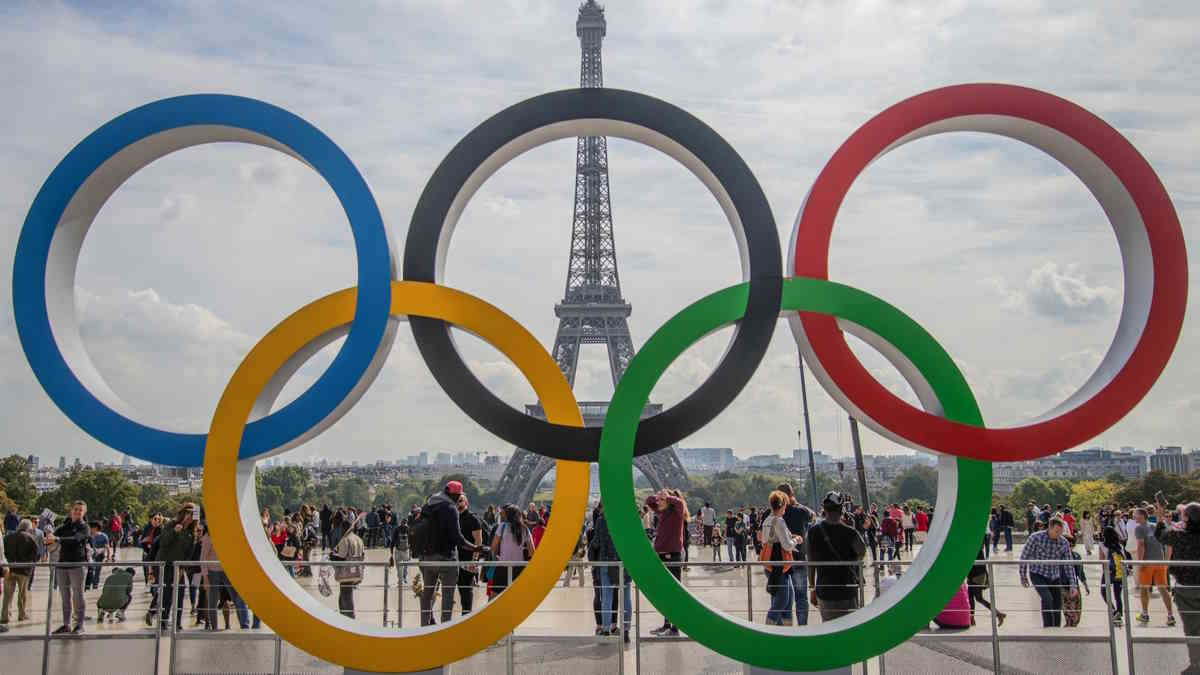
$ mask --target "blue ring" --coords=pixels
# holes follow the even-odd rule
[[[348,217],[357,256],[357,299],[354,319],[346,339],[330,366],[306,392],[284,407],[246,426],[239,458],[258,456],[289,443],[328,417],[349,396],[368,371],[383,341],[389,316],[390,286],[394,270],[382,217],[367,184],[346,155],[321,131],[292,113],[258,100],[226,95],[204,94],[169,98],[138,107],[106,123],[79,143],[54,169],[38,193],[25,220],[16,249],[13,277],[14,316],[22,348],[40,384],[59,408],[84,431],[102,443],[131,456],[154,463],[182,466],[202,466],[207,434],[170,432],[147,426],[119,414],[89,392],[70,369],[52,334],[46,302],[46,272],[52,237],[64,210],[88,177],[117,152],[154,134],[195,125],[217,125],[250,131],[284,145],[316,170],[332,189]]]

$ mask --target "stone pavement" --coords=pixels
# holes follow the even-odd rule
[[[690,641],[656,641],[648,633],[663,620],[643,596],[641,603],[639,649],[624,647],[614,638],[594,638],[590,573],[585,587],[575,580],[569,588],[557,587],[515,631],[512,656],[518,673],[575,673],[635,673],[639,654],[642,673],[741,673],[741,666]],[[999,629],[1001,661],[1007,673],[1070,672],[1111,673],[1109,629],[1098,583],[1099,567],[1093,564],[1086,569],[1092,593],[1083,597],[1083,620],[1078,628],[1042,629],[1035,592],[1019,587],[1017,566],[995,566],[997,605],[1008,617]],[[150,598],[139,568],[134,598],[124,623],[95,623],[97,591],[87,592],[88,636],[103,636],[101,640],[51,639],[49,673],[154,673],[154,639],[131,639],[135,634],[153,634],[144,622]],[[272,672],[275,647],[269,628],[241,631],[234,616],[231,631],[204,635],[185,608],[183,632],[174,643],[176,673]],[[885,655],[886,672],[991,672],[992,641],[966,642],[934,629]],[[763,622],[768,604],[764,575],[754,570],[748,608],[745,568],[691,566],[685,573],[685,585],[705,603],[737,616]],[[45,570],[38,570],[30,597],[32,620],[18,623],[14,606],[9,636],[28,636],[29,641],[0,641],[0,673],[41,673],[42,638],[45,634],[48,581]],[[357,616],[364,622],[396,624],[398,605],[403,604],[401,618],[405,627],[418,625],[417,603],[410,589],[397,590],[395,569],[388,571],[386,610],[383,567],[372,567],[356,596]],[[1151,673],[1180,672],[1187,663],[1184,645],[1143,645],[1135,647],[1136,671]],[[503,672],[509,654],[503,643],[450,668],[453,673]],[[280,646],[284,672],[342,672],[284,643]],[[1167,628],[1160,598],[1154,597],[1151,604],[1152,624],[1132,627],[1135,638],[1183,635],[1180,628]],[[981,606],[975,627],[950,634],[988,637],[991,630],[990,616]],[[172,656],[172,640],[160,642],[158,672],[165,673]],[[1116,633],[1120,672],[1128,672],[1124,635]],[[58,592],[54,592],[51,630],[61,622]],[[140,550],[122,549],[121,559],[140,563]],[[315,579],[301,578],[300,584],[317,597]],[[386,551],[370,550],[369,561],[386,562]],[[1000,552],[995,561],[1016,560],[1020,551]],[[712,554],[693,549],[694,560],[709,560]],[[1074,638],[1068,641],[1045,642],[1047,636]],[[879,662],[873,659],[867,672],[879,673]],[[334,608],[336,594],[321,601]],[[476,603],[483,602],[482,586],[476,590]],[[866,590],[867,603],[874,595],[870,584]],[[245,639],[265,635],[265,640]]]

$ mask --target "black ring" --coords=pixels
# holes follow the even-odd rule
[[[642,126],[668,137],[695,155],[714,175],[727,192],[743,226],[750,267],[749,296],[745,317],[738,323],[729,349],[712,374],[696,391],[676,405],[639,423],[634,455],[642,455],[670,446],[706,425],[732,402],[753,375],[765,354],[777,322],[782,289],[781,253],[774,218],[762,189],[745,162],[723,138],[699,119],[669,103],[639,93],[607,88],[582,88],[543,94],[511,106],[477,126],[453,148],[431,176],[416,206],[405,245],[403,279],[435,283],[437,253],[443,224],[456,197],[474,171],[505,144],[532,131],[559,122],[583,119],[606,119]],[[435,379],[457,405],[481,426],[513,445],[555,459],[597,462],[601,427],[580,428],[554,424],[526,415],[500,400],[475,377],[454,347],[447,322],[413,316],[409,320],[417,346]]]

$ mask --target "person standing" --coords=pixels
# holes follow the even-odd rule
[[[28,580],[33,566],[38,561],[39,555],[38,544],[32,532],[34,528],[30,519],[21,519],[14,531],[8,532],[3,541],[3,550],[10,566],[9,571],[3,582],[3,604],[0,610],[0,626],[9,622],[12,599],[15,593],[19,621],[26,621],[30,619],[27,609]]]
[[[321,536],[321,544],[322,550],[326,550],[332,544],[331,537],[333,513],[329,505],[325,502],[320,510],[318,519]]]
[[[1032,534],[1034,531],[1034,524],[1039,520],[1039,512],[1037,507],[1032,501],[1027,504],[1025,516],[1026,518],[1026,529],[1027,533]]]
[[[793,607],[795,612],[795,625],[800,626],[807,625],[809,610],[808,583],[808,570],[804,563],[806,559],[806,548],[803,541],[814,519],[814,513],[796,500],[792,486],[788,483],[782,483],[776,488],[788,498],[782,514],[782,518],[790,534],[797,544],[792,550],[794,561],[787,575],[787,581],[791,597],[785,608],[790,622]]]
[[[1051,518],[1046,530],[1041,530],[1030,535],[1022,551],[1019,574],[1022,585],[1027,588],[1032,584],[1040,599],[1044,627],[1057,627],[1062,625],[1062,598],[1064,586],[1071,593],[1078,593],[1078,583],[1074,564],[1048,564],[1037,561],[1072,561],[1071,546],[1063,533],[1065,524],[1060,518]]]
[[[1142,564],[1137,566],[1137,577],[1140,596],[1141,613],[1137,616],[1137,621],[1144,626],[1150,622],[1149,607],[1151,588],[1158,588],[1167,612],[1166,626],[1176,626],[1176,621],[1167,582],[1167,566],[1163,564]],[[1137,524],[1134,530],[1135,548],[1132,552],[1138,561],[1165,561],[1165,553],[1161,544],[1155,534],[1155,527],[1148,522],[1148,511],[1144,508],[1136,508],[1134,512],[1134,519]]]
[[[839,562],[843,565],[832,565],[808,566],[808,581],[810,589],[810,603],[818,607],[822,621],[831,621],[858,608],[858,588],[860,581],[858,568],[866,552],[866,545],[854,529],[842,522],[842,497],[840,493],[833,491],[826,494],[822,503],[824,519],[809,529],[806,545],[808,562]]]
[[[677,581],[681,581],[681,571],[680,566],[683,557],[682,552],[684,542],[683,531],[685,524],[685,504],[681,498],[664,490],[647,498],[646,505],[652,510],[657,512],[659,520],[653,546],[660,559]],[[664,617],[664,625],[650,632],[658,636],[678,636],[678,629]],[[740,554],[744,558],[744,544]]]
[[[1007,615],[996,610],[988,601],[983,598],[983,591],[990,586],[990,577],[986,563],[988,556],[988,538],[985,532],[980,549],[977,555],[976,562],[972,567],[967,577],[968,598],[970,609],[970,625],[975,626],[975,613],[976,603],[981,604],[996,615],[997,625],[1003,625]]]
[[[700,512],[700,519],[703,530],[703,542],[705,546],[712,546],[713,529],[716,523],[716,512],[711,505],[711,503],[706,501]]]
[[[163,630],[168,630],[170,626],[170,611],[174,603],[176,613],[175,623],[177,631],[182,629],[182,607],[184,596],[184,569],[177,563],[192,560],[197,542],[196,531],[196,516],[198,512],[198,505],[189,502],[181,508],[173,522],[163,526],[161,534],[154,543],[155,554],[153,559],[163,563],[162,595],[159,599],[160,615],[160,625]]]
[[[778,626],[792,625],[791,607],[792,603],[792,591],[790,577],[796,566],[783,561],[794,560],[795,552],[803,542],[803,536],[792,534],[784,518],[784,513],[789,503],[788,495],[782,491],[777,489],[770,494],[768,500],[771,511],[763,520],[761,538],[766,559],[770,561],[780,561],[780,565],[767,565],[767,589],[770,596],[770,605],[765,623]],[[804,615],[807,620],[807,606]],[[784,552],[792,554],[785,557]]]
[[[423,507],[416,527],[421,527],[420,521],[428,519],[427,535],[422,538],[422,551],[415,551],[423,562],[443,562],[448,564],[421,567],[423,588],[420,600],[422,626],[434,625],[432,604],[440,583],[441,587],[441,623],[448,623],[452,617],[454,602],[454,587],[458,579],[457,552],[461,547],[473,552],[478,548],[475,543],[466,539],[461,532],[457,503],[464,490],[460,481],[449,481],[442,492],[432,495]]]
[[[63,612],[63,623],[53,634],[83,633],[85,609],[83,591],[85,572],[83,565],[87,562],[87,548],[91,538],[91,531],[85,519],[87,504],[82,501],[74,501],[68,519],[51,534],[45,537],[47,545],[59,542],[59,566],[55,567],[54,578],[60,589]]]
[[[1175,578],[1174,597],[1182,619],[1184,634],[1190,638],[1200,638],[1200,567],[1171,565],[1168,573]],[[1162,542],[1165,546],[1167,559],[1173,561],[1200,561],[1200,503],[1192,502],[1184,505],[1182,522],[1179,527],[1172,528],[1163,535]],[[1200,642],[1188,642],[1190,668],[1184,672],[1200,672]]]
[[[361,564],[350,564],[334,566],[334,579],[339,585],[339,596],[338,600],[339,612],[351,619],[355,618],[354,591],[363,578],[363,568]],[[330,560],[340,562],[359,563],[365,559],[365,546],[363,541],[355,531],[355,525],[359,524],[357,520],[352,523],[343,523],[344,528],[330,555]],[[443,590],[443,595],[449,595],[453,603],[453,592],[447,585]],[[343,515],[339,512],[334,519]],[[365,520],[365,513],[360,520]]]
[[[727,560],[731,563],[735,561],[735,551],[734,553],[736,523],[738,519],[734,515],[732,509],[728,509],[726,515],[723,533],[727,550]]]
[[[1109,525],[1104,528],[1101,535],[1101,542],[1098,549],[1099,559],[1106,562],[1103,570],[1101,590],[1106,600],[1106,605],[1112,609],[1111,620],[1115,626],[1121,626],[1123,622],[1123,589],[1126,573],[1125,559],[1129,558],[1121,539],[1115,526]],[[1111,596],[1108,594],[1111,587]]]
[[[890,561],[899,558],[897,542],[900,530],[899,523],[892,515],[891,510],[885,509],[883,515],[883,519],[880,525],[880,558]]]
[[[16,532],[19,526],[20,519],[16,512],[12,509],[9,509],[6,513],[3,522],[4,530],[6,534]]]
[[[100,564],[108,560],[110,548],[110,539],[101,529],[101,522],[93,522],[90,527],[91,535],[90,544],[92,552],[91,557],[92,562],[87,569],[84,586],[84,591],[99,588],[102,568]]]
[[[483,538],[482,522],[474,513],[469,510],[469,502],[466,495],[460,495],[457,501],[457,508],[459,515],[460,530],[465,537],[476,545],[472,548],[458,547],[458,561],[475,560],[479,557],[477,551],[482,548]],[[477,578],[479,568],[475,565],[458,567],[457,583],[462,615],[467,615],[473,610],[473,593]]]
[[[503,507],[501,514],[502,517],[493,536],[492,549],[496,563],[493,567],[492,586],[492,599],[516,580],[524,569],[520,564],[512,564],[531,560],[534,550],[532,537],[520,508],[512,504]]]
[[[905,552],[912,553],[915,539],[915,521],[909,505],[905,504],[902,508],[901,521],[901,526],[903,533]]]
[[[1082,514],[1080,521],[1078,522],[1079,532],[1078,538],[1083,540],[1085,551],[1089,557],[1092,553],[1092,549],[1096,533],[1096,525],[1090,512],[1085,510]]]
[[[1012,536],[1013,530],[1015,524],[1013,515],[1011,511],[1006,508],[1008,506],[1001,504],[999,514],[999,525],[1004,537],[1005,545],[1005,551],[1010,553],[1013,549],[1013,540]],[[925,515],[926,530],[928,526],[928,517]],[[918,516],[923,515],[923,512],[919,512]]]

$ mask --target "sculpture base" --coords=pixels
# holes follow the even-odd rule
[[[805,675],[802,673],[796,673],[759,668],[749,665],[744,665],[743,672],[744,675]],[[812,672],[807,675],[853,675],[852,667],[848,666],[842,668],[830,670]]]

